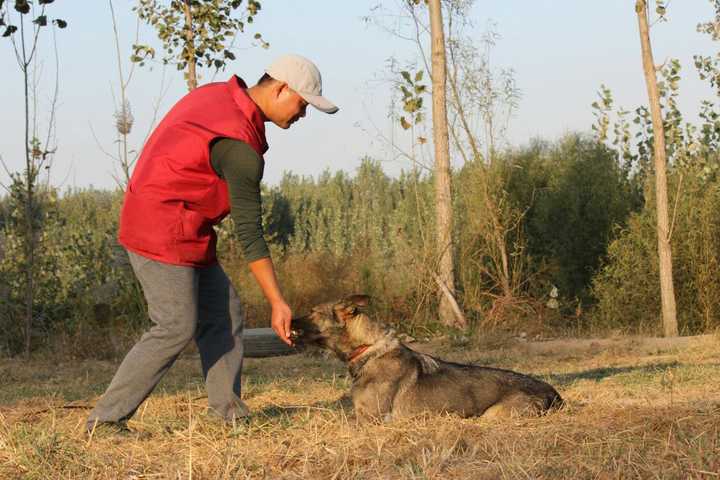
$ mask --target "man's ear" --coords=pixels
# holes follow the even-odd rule
[[[270,85],[270,88],[274,98],[278,98],[281,94],[283,90],[289,88],[287,83],[282,81],[276,80]]]

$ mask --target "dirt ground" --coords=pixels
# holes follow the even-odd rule
[[[198,359],[191,355],[182,357],[129,424],[138,433],[125,437],[86,438],[82,429],[88,409],[110,380],[117,362],[33,360],[0,360],[0,478],[166,479],[305,478],[363,479],[372,478],[436,479],[553,478],[591,479],[630,478],[720,478],[720,349],[717,335],[671,339],[624,337],[605,339],[569,339],[529,342],[518,339],[417,343],[412,347],[450,360],[509,368],[534,375],[555,385],[568,404],[564,409],[544,417],[507,420],[465,419],[442,415],[429,415],[381,424],[359,424],[343,396],[350,387],[345,367],[331,358],[299,356],[246,360],[242,394],[254,413],[248,422],[232,426],[221,424],[205,414],[206,401]]]

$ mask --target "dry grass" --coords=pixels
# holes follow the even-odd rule
[[[63,364],[47,361],[24,362],[13,360],[0,361],[0,478],[71,478],[94,479],[141,478],[226,479],[245,478],[312,478],[361,479],[374,478],[441,479],[549,478],[720,478],[720,355],[716,338],[709,337],[671,345],[629,338],[595,342],[568,341],[542,344],[512,344],[492,349],[471,346],[425,345],[420,348],[435,351],[447,358],[495,365],[530,372],[554,383],[569,403],[565,410],[543,417],[502,422],[431,415],[384,424],[357,424],[343,397],[349,382],[341,364],[319,358],[293,357],[246,361],[244,396],[255,414],[248,423],[229,428],[204,415],[205,400],[197,358],[182,358],[130,423],[142,436],[85,439],[82,429],[87,410],[67,407],[88,404],[100,393],[115,369],[114,363],[89,361]]]

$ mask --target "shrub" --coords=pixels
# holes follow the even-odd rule
[[[673,254],[673,273],[680,331],[685,334],[706,332],[720,327],[720,279],[717,273],[720,260],[720,181],[715,177],[705,178],[695,166],[673,168],[668,176],[671,210],[673,225],[671,243]],[[645,208],[633,216],[628,225],[610,246],[608,259],[593,283],[593,292],[599,301],[594,320],[597,324],[629,330],[661,333],[655,204],[653,196],[649,195]]]

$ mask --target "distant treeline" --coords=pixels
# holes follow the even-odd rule
[[[479,333],[491,328],[612,329],[658,333],[661,327],[654,213],[649,176],[644,169],[626,167],[615,152],[595,140],[580,135],[569,135],[556,142],[535,141],[528,146],[499,153],[488,163],[467,162],[453,173],[453,190],[457,301]],[[410,170],[392,178],[384,173],[380,162],[365,158],[354,173],[326,172],[314,178],[286,173],[278,185],[263,189],[264,225],[287,299],[298,314],[313,303],[353,292],[365,292],[375,297],[375,313],[413,333],[440,328],[435,318],[436,305],[433,177],[423,172]],[[134,334],[147,324],[141,292],[115,239],[122,192],[82,189],[59,193],[54,190],[43,191],[43,207],[33,214],[43,225],[36,284],[37,346],[62,339],[79,353],[112,354],[123,351],[118,337]],[[720,240],[720,180],[687,164],[671,168],[669,179],[673,221],[672,242],[680,328],[683,333],[705,332],[720,326],[720,276],[718,272]],[[0,353],[13,354],[23,349],[24,258],[17,230],[20,204],[9,195],[0,200]],[[229,218],[219,227],[221,261],[246,301],[249,325],[266,324],[268,316],[261,295],[248,276]]]

